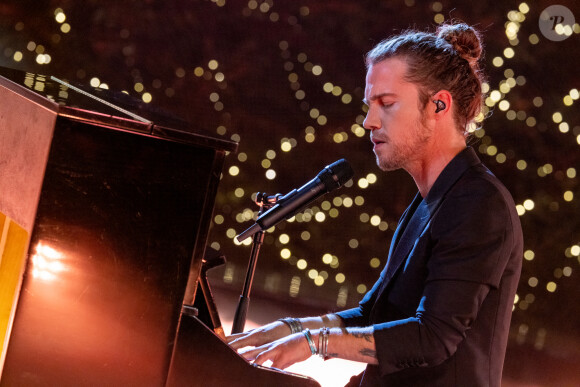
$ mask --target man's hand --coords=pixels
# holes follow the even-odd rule
[[[290,334],[291,332],[289,326],[280,321],[275,321],[273,322],[258,328],[245,332],[236,334],[226,337],[226,341],[233,349],[237,350],[249,346],[256,347],[273,342]]]
[[[309,358],[312,354],[308,342],[303,333],[296,333],[254,348],[243,349],[239,351],[240,355],[250,361],[254,360],[254,364],[262,365],[269,360],[273,361],[271,367],[280,369],[284,369],[295,363],[303,361]]]

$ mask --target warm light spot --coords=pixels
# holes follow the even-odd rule
[[[531,287],[535,287],[537,286],[539,282],[537,278],[535,277],[530,277],[528,281],[528,285]]]
[[[266,171],[265,175],[267,179],[272,180],[276,178],[276,172],[274,170],[270,169]]]
[[[239,173],[240,172],[239,167],[235,166],[231,166],[228,171],[231,176],[237,176]]]
[[[280,251],[280,256],[284,259],[289,259],[291,256],[291,251],[287,248],[285,248]]]
[[[358,182],[358,186],[363,189],[367,188],[369,185],[369,183],[367,179],[365,178],[360,178]]]
[[[529,211],[533,209],[535,205],[534,201],[530,199],[528,199],[524,201],[523,205],[526,210]]]
[[[55,20],[59,23],[63,23],[66,19],[66,16],[62,11],[58,11],[55,16]]]
[[[359,284],[357,287],[357,291],[359,294],[363,294],[366,293],[367,289],[366,285],[362,284]]]
[[[526,250],[524,253],[524,258],[529,261],[533,260],[535,256],[535,253],[531,250]]]
[[[345,275],[342,273],[337,273],[335,277],[335,281],[338,283],[343,283],[345,280]]]
[[[501,99],[501,93],[497,90],[493,90],[490,94],[489,98],[493,99],[492,100],[492,101],[497,102]]]
[[[445,16],[443,14],[439,13],[434,16],[434,22],[438,24],[440,24],[444,22],[445,20]]]
[[[306,260],[302,259],[299,259],[296,265],[300,270],[303,270],[307,268],[307,264]]]
[[[226,232],[226,236],[231,239],[234,238],[237,234],[236,230],[232,228],[229,228]]]
[[[317,270],[315,269],[310,269],[308,272],[308,277],[312,279],[314,279],[318,277],[318,275],[319,275]]]
[[[221,215],[216,215],[214,218],[214,223],[217,224],[222,224],[224,221],[224,217]]]
[[[549,281],[546,286],[547,291],[552,293],[556,291],[557,286],[555,282]]]
[[[572,191],[566,191],[563,196],[565,201],[570,202],[574,199],[574,195]]]
[[[326,218],[326,215],[322,212],[317,212],[314,217],[317,222],[324,222]]]
[[[497,150],[498,151],[496,146],[490,145],[492,146],[488,146],[486,150],[487,154],[491,156],[495,156],[497,154]]]
[[[147,92],[142,95],[142,100],[146,103],[150,103],[152,100],[152,95],[149,93]]]
[[[380,265],[380,260],[377,258],[375,257],[371,259],[369,263],[372,268],[378,268]]]
[[[208,68],[212,70],[213,70],[217,69],[219,64],[218,63],[216,60],[210,60],[208,63]]]
[[[344,94],[341,98],[341,102],[344,104],[348,104],[352,102],[352,96],[349,94]]]
[[[503,53],[505,57],[509,59],[509,58],[513,58],[515,54],[514,50],[510,47],[504,49]]]

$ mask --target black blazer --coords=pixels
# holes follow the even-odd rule
[[[465,148],[446,166],[424,199],[418,194],[401,218],[391,244],[388,261],[378,280],[357,308],[337,313],[347,326],[374,326],[374,335],[379,366],[368,365],[362,378],[360,386],[500,386],[502,370],[514,298],[521,270],[523,241],[520,223],[511,194],[480,161],[472,148]]]

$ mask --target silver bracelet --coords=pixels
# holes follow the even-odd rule
[[[310,332],[309,329],[306,329],[302,331],[302,332],[307,340],[311,351],[312,356],[313,355],[317,355],[318,353],[318,352],[315,346]]]
[[[288,318],[283,318],[278,320],[288,325],[291,330],[291,334],[302,332],[304,329],[299,319],[295,318],[287,317]]]
[[[327,360],[331,357],[328,354],[328,345],[330,330],[330,328],[326,327],[324,327],[320,329],[319,334],[319,354],[322,359]]]

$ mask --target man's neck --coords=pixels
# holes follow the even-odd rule
[[[465,142],[461,142],[444,148],[437,148],[425,153],[425,156],[411,165],[407,166],[405,169],[413,178],[417,186],[422,197],[425,198],[442,171],[456,155],[466,148]]]

